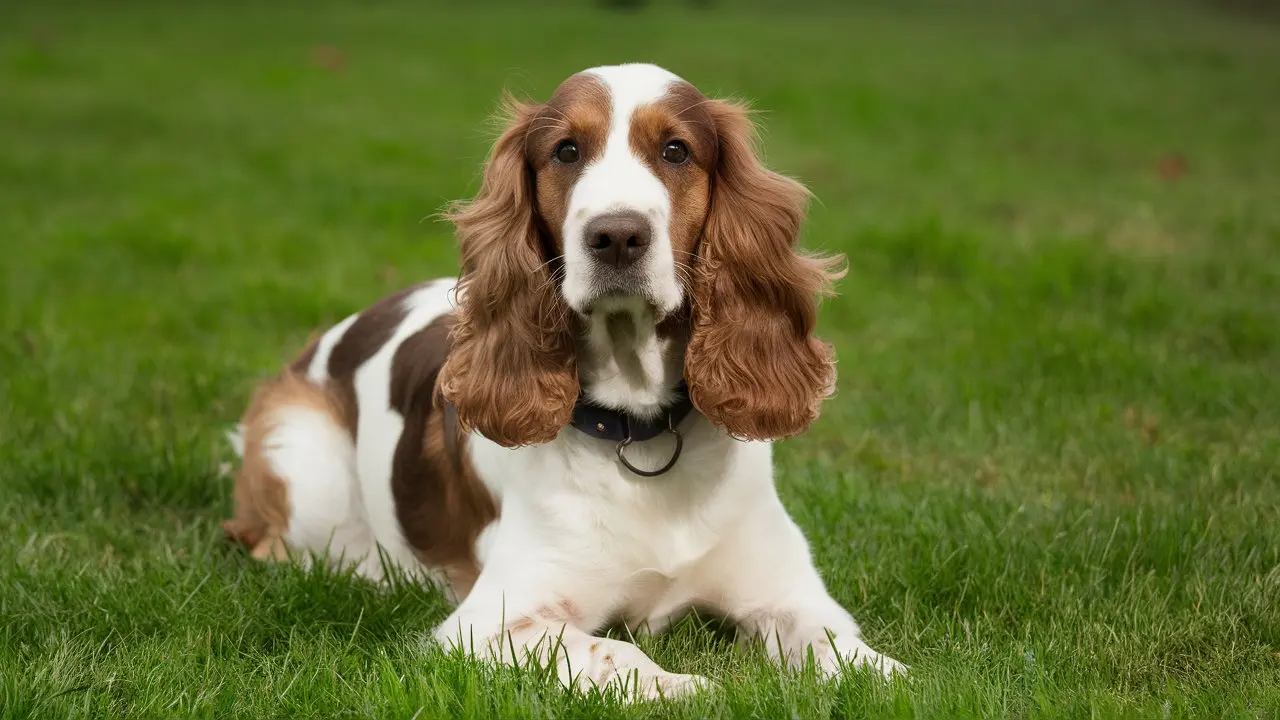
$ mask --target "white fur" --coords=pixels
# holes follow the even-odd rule
[[[678,350],[681,346],[674,338],[660,339],[655,332],[656,317],[646,301],[632,297],[609,297],[601,301],[587,320],[587,332],[581,347],[580,380],[584,392],[596,403],[602,406],[626,410],[638,417],[654,417],[674,402],[673,390],[682,377],[684,357]],[[618,342],[628,343],[632,351],[623,353],[615,352]]]
[[[391,561],[408,570],[422,569],[413,550],[404,539],[391,492],[392,460],[403,426],[403,418],[391,408],[389,399],[392,363],[395,352],[405,339],[424,328],[439,316],[451,311],[450,292],[457,282],[451,279],[434,282],[411,294],[403,301],[407,314],[389,341],[356,371],[354,383],[359,406],[357,464],[360,488],[376,540]],[[429,569],[433,581],[443,586],[443,576],[434,569]]]
[[[391,461],[404,423],[400,415],[390,408],[389,393],[392,360],[396,349],[406,338],[453,309],[449,300],[457,280],[442,278],[403,299],[406,315],[390,340],[356,371],[354,383],[358,400],[358,446],[354,446],[349,435],[319,411],[289,406],[276,410],[275,428],[266,438],[266,453],[273,470],[287,485],[291,511],[286,541],[294,549],[319,554],[354,565],[359,574],[374,580],[384,579],[384,559],[407,573],[425,576],[428,580],[444,588],[443,575],[436,569],[423,566],[402,536],[391,491]],[[322,335],[307,380],[322,386],[329,381],[328,356],[357,318],[356,313]]]
[[[353,484],[355,451],[350,435],[334,424],[325,412],[307,407],[286,406],[275,409],[271,419],[275,427],[264,439],[264,454],[275,474],[286,482],[290,501],[290,521],[284,539],[289,547],[330,554],[332,559],[355,565],[360,574],[375,580],[383,577],[374,549],[374,540],[357,486]],[[309,555],[303,554],[299,559],[309,561]]]
[[[483,568],[472,590],[435,632],[436,639],[502,663],[522,663],[531,655],[556,664],[561,681],[574,688],[609,687],[644,697],[680,694],[710,685],[705,678],[666,672],[633,644],[592,635],[603,625],[617,619],[638,630],[660,631],[695,604],[737,621],[743,640],[762,640],[770,655],[786,664],[802,663],[811,649],[820,670],[832,675],[847,667],[871,666],[888,675],[906,668],[866,646],[854,619],[830,597],[813,563],[805,539],[780,502],[774,486],[770,443],[735,441],[695,412],[683,423],[684,451],[671,472],[650,479],[634,475],[619,465],[613,444],[566,427],[550,444],[508,450],[474,433],[468,445],[472,467],[501,504],[500,519],[482,531],[476,549]],[[654,334],[655,314],[680,305],[666,230],[670,209],[665,189],[630,152],[625,129],[631,109],[657,98],[676,77],[652,65],[593,69],[610,89],[615,114],[608,147],[573,192],[565,238],[596,214],[625,207],[655,218],[655,245],[647,256],[650,297],[609,299],[588,316],[588,332],[579,345],[578,365],[585,393],[598,401],[639,414],[654,414],[669,399],[681,376],[680,343]],[[278,473],[289,481],[294,506],[289,539],[312,549],[369,552],[361,543],[373,537],[399,566],[438,578],[434,569],[422,568],[401,535],[390,487],[391,457],[403,425],[387,403],[391,358],[402,340],[451,308],[453,282],[438,282],[406,299],[410,312],[390,342],[357,372],[359,442],[354,452],[305,413],[282,415],[271,459]],[[567,241],[564,292],[571,303],[587,301],[591,279],[580,246]],[[671,456],[672,439],[663,437],[628,447],[627,458],[641,468],[659,467]]]
[[[852,617],[830,597],[812,562],[806,541],[781,504],[772,481],[771,443],[736,441],[695,413],[681,425],[684,451],[671,471],[655,478],[637,477],[619,464],[613,445],[568,427],[547,445],[508,450],[474,434],[469,445],[473,468],[503,504],[498,528],[486,530],[483,571],[470,594],[436,632],[438,639],[501,662],[523,662],[528,654],[555,663],[564,684],[577,687],[608,686],[646,697],[684,693],[708,686],[707,679],[665,672],[630,643],[592,636],[591,631],[617,619],[637,631],[659,632],[695,605],[739,621],[742,640],[762,640],[770,656],[789,665],[803,663],[811,646],[819,669],[831,675],[847,667],[871,666],[888,675],[906,668],[866,646]],[[597,311],[579,348],[580,378],[591,397],[641,415],[668,401],[684,360],[652,331],[652,317],[621,301],[606,311],[639,320],[635,333],[611,334]],[[627,459],[640,468],[660,468],[672,454],[674,440],[664,436],[627,448]]]
[[[610,125],[603,153],[584,169],[571,194],[563,229],[565,274],[562,288],[567,304],[583,314],[602,292],[595,279],[594,261],[586,247],[582,231],[590,221],[601,215],[619,211],[636,211],[651,222],[652,237],[649,249],[639,261],[638,274],[643,277],[643,296],[664,314],[674,312],[683,303],[683,293],[675,274],[675,262],[670,235],[671,201],[665,186],[632,150],[628,139],[632,116],[636,109],[659,100],[678,77],[654,65],[631,64],[596,68],[586,71],[600,80],[609,93],[611,104]]]
[[[317,344],[316,351],[309,365],[307,376],[312,383],[323,384],[327,379],[329,361],[334,348],[360,314],[352,314],[324,333]]]

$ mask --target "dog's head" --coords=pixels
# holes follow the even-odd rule
[[[576,354],[582,329],[601,314],[630,312],[657,324],[674,318],[688,325],[683,372],[696,408],[728,433],[744,439],[776,439],[805,431],[835,385],[831,347],[814,337],[817,297],[827,290],[841,259],[803,256],[795,249],[807,199],[805,187],[762,166],[754,150],[755,134],[745,107],[733,102],[706,98],[693,85],[654,65],[624,65],[591,69],[568,78],[545,104],[507,101],[506,128],[493,147],[478,195],[450,210],[462,250],[461,300],[451,354],[441,373],[440,390],[464,423],[505,447],[549,441],[568,423],[580,390]]]

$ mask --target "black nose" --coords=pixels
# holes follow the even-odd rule
[[[651,228],[649,223],[640,213],[630,212],[619,212],[600,216],[590,221],[585,228],[585,240],[592,253],[600,262],[621,269],[628,267],[644,255],[651,241]]]

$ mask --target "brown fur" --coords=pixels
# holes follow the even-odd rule
[[[703,231],[710,203],[711,181],[717,158],[717,139],[714,122],[706,107],[707,99],[692,85],[682,82],[673,86],[664,98],[655,103],[637,108],[632,118],[628,141],[632,150],[667,188],[672,210],[669,233],[681,283],[687,285],[692,282],[691,271],[699,238]],[[682,165],[672,165],[662,158],[663,148],[673,140],[683,141],[690,150],[690,159]]]
[[[289,365],[289,369],[298,374],[305,375],[316,354],[322,333],[318,332],[313,332],[307,342],[304,351],[293,360]]]
[[[388,342],[405,316],[404,299],[423,286],[417,285],[402,290],[383,298],[362,312],[334,346],[328,359],[327,372],[332,379],[328,387],[342,410],[341,425],[349,432],[354,442],[358,437],[358,400],[354,385],[355,371]]]
[[[578,74],[566,80],[539,111],[530,126],[525,141],[526,164],[534,178],[535,211],[541,228],[558,254],[563,252],[565,239],[561,236],[572,189],[585,167],[603,153],[610,122],[611,109],[608,92],[596,77],[586,74]],[[576,164],[553,163],[552,156],[560,142],[573,137],[581,157]]]
[[[287,529],[290,512],[287,485],[272,471],[263,451],[263,443],[276,426],[275,410],[285,406],[309,407],[327,413],[340,424],[343,413],[332,396],[322,388],[308,382],[304,376],[292,370],[286,370],[281,375],[265,384],[259,389],[242,419],[244,451],[243,459],[235,479],[233,494],[235,509],[234,516],[222,524],[229,538],[250,548],[255,559],[285,559],[285,550],[282,538]]]
[[[477,430],[495,443],[511,447],[551,441],[569,421],[579,392],[571,312],[562,299],[549,263],[543,261],[550,241],[536,215],[534,179],[526,157],[526,141],[543,106],[509,101],[510,122],[495,144],[487,164],[479,192],[472,201],[456,204],[447,215],[457,228],[462,262],[459,292],[465,294],[452,335],[453,348],[440,374],[440,397],[455,406],[462,428]]]
[[[406,420],[393,457],[391,484],[398,518],[405,538],[427,565],[444,569],[458,598],[466,596],[479,573],[479,564],[473,550],[479,533],[498,516],[496,503],[465,457],[465,438],[446,434],[459,432],[455,423],[445,422],[451,408],[434,409],[432,403],[437,375],[449,350],[448,337],[455,319],[447,314],[406,339],[396,350],[392,363],[391,404]]]
[[[710,209],[698,254],[692,306],[692,331],[685,362],[685,373],[696,408],[732,435],[745,439],[777,439],[802,433],[818,415],[820,403],[834,390],[834,361],[831,346],[814,337],[818,296],[829,291],[830,283],[842,275],[843,257],[808,257],[795,252],[808,194],[802,184],[762,167],[754,151],[755,134],[745,107],[719,99],[702,105],[714,120],[719,146]]]
[[[405,420],[393,459],[391,487],[403,535],[426,565],[443,569],[457,598],[465,597],[479,574],[479,565],[473,549],[479,533],[498,516],[498,506],[466,459],[466,443],[451,405],[438,410],[432,406],[438,373],[449,351],[449,335],[456,318],[446,314],[402,342],[392,358],[390,404]],[[364,311],[336,343],[328,365],[330,379],[324,387],[309,382],[305,375],[317,349],[317,338],[279,376],[261,387],[244,417],[244,457],[234,485],[235,516],[223,524],[229,537],[251,548],[253,557],[263,560],[284,560],[288,554],[283,540],[290,514],[287,485],[272,471],[263,453],[263,444],[275,427],[274,410],[286,406],[302,406],[322,410],[355,439],[358,411],[353,381],[356,370],[387,343],[404,316],[403,301],[416,287],[389,296]]]

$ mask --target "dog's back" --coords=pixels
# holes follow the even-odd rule
[[[444,588],[463,596],[478,572],[474,541],[496,515],[495,503],[471,470],[462,447],[467,441],[449,407],[436,408],[433,400],[437,375],[446,358],[453,319],[451,297],[454,280],[439,280],[400,291],[349,317],[317,338],[283,371],[260,388],[232,439],[242,459],[235,483],[235,516],[223,524],[230,537],[246,545],[259,559],[284,559],[291,550],[304,557],[315,552],[354,566],[359,574],[374,580],[384,578],[383,556],[406,572],[425,574]]]

